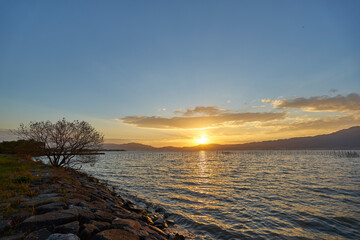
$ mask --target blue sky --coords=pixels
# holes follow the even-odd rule
[[[124,124],[123,118],[133,116],[173,118],[176,109],[194,109],[199,106],[211,106],[231,112],[280,112],[270,102],[263,106],[263,99],[291,99],[324,96],[331,98],[337,95],[346,96],[352,93],[360,94],[360,1],[0,1],[0,129],[13,129],[23,122],[46,120],[56,120],[60,118],[87,120],[104,132],[109,139],[140,140],[143,135],[150,141],[166,142],[180,144],[180,138],[192,138],[201,131],[192,134],[172,129],[166,132],[155,127],[150,129],[134,124]],[[323,112],[315,114],[317,118],[328,116]],[[310,111],[291,114],[307,116]],[[357,117],[358,112],[349,114]],[[327,111],[330,115],[335,111]]]

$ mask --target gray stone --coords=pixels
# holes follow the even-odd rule
[[[60,210],[62,211],[54,212],[50,212],[40,215],[36,215],[26,219],[25,221],[20,224],[20,229],[27,231],[30,230],[35,230],[40,229],[47,226],[56,225],[54,226],[60,225],[71,222],[76,220],[78,215],[77,212],[73,212],[68,210]]]
[[[23,212],[14,213],[16,214],[11,215],[11,220],[12,218],[13,225],[15,225],[21,222],[25,219],[33,215],[31,212],[25,211],[21,211]]]
[[[14,235],[5,236],[0,238],[0,240],[20,240],[24,238],[24,233],[18,233]]]
[[[2,220],[4,221],[0,221],[0,232],[3,232],[9,228],[10,228],[11,224],[12,221],[10,220]]]
[[[0,208],[7,208],[11,206],[11,203],[0,203]]]
[[[127,231],[119,229],[109,229],[111,230],[106,230],[96,234],[95,236],[90,239],[92,240],[139,240],[139,237],[136,235]]]
[[[57,193],[47,193],[45,194],[41,194],[36,197],[39,198],[50,198],[57,197],[61,197],[61,195]]]
[[[65,233],[63,234],[69,233],[78,234],[79,230],[79,223],[78,221],[74,221],[66,224],[60,225],[55,227],[54,232],[57,233]]]
[[[80,240],[80,238],[79,237],[75,235],[70,233],[68,234],[62,234],[56,233],[51,235],[46,239],[49,240]]]
[[[54,211],[60,210],[65,208],[66,206],[67,205],[63,202],[61,201],[59,202],[55,202],[43,205],[36,207],[36,212],[40,214],[43,213]]]
[[[20,203],[19,206],[19,207],[23,208],[28,206],[31,207],[35,207],[37,206],[46,204],[54,202],[59,202],[63,199],[60,197],[54,197],[48,198],[40,197],[42,198],[35,197],[37,198],[30,199],[26,201]]]
[[[37,231],[35,231],[26,236],[25,240],[45,240],[51,235],[51,231],[50,233],[46,228],[43,228]]]

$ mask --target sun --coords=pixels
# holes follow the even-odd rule
[[[208,143],[209,140],[208,139],[206,136],[202,135],[199,139],[196,139],[197,143],[200,144],[204,144]]]

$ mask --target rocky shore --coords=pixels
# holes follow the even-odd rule
[[[97,179],[75,170],[54,168],[38,163],[34,169],[29,169],[34,178],[30,183],[31,194],[14,196],[8,199],[0,205],[2,211],[0,217],[0,240],[6,239],[11,240],[21,239],[30,240],[75,240],[80,239],[103,240],[160,240],[169,239],[178,240],[186,238],[178,234],[169,233],[166,229],[169,224],[173,226],[174,222],[165,220],[164,216],[160,214],[151,214],[145,210],[135,208],[131,203],[126,201],[120,197],[104,183],[100,183]]]

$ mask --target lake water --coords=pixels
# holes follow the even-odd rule
[[[163,206],[180,228],[190,230],[192,239],[360,239],[360,157],[344,157],[341,151],[234,151],[224,152],[203,151],[199,152],[108,152],[100,157],[99,162],[93,167],[85,166],[83,170],[118,187],[120,195],[134,201],[143,206],[152,207]]]

